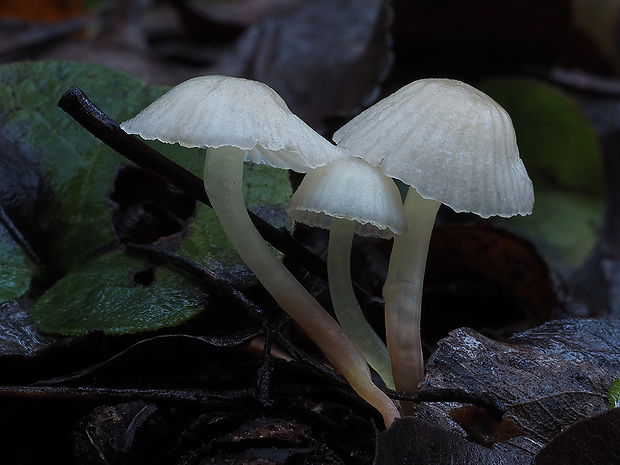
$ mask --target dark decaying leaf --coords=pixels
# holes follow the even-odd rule
[[[139,341],[100,362],[66,375],[46,381],[47,385],[79,384],[86,386],[113,384],[118,384],[119,373],[131,373],[133,377],[147,379],[160,377],[161,380],[167,375],[176,376],[189,375],[209,364],[213,365],[212,373],[216,372],[215,366],[223,368],[232,361],[220,349],[235,348],[247,343],[260,334],[257,328],[244,328],[237,331],[217,336],[205,337],[176,334],[153,337]],[[204,379],[202,387],[206,389],[216,389],[222,380],[217,376],[212,379]],[[247,380],[249,373],[239,373],[240,377]],[[230,374],[227,381],[232,381]]]
[[[112,406],[105,406],[94,409],[89,416],[85,417],[78,426],[81,434],[76,434],[74,447],[77,459],[84,463],[89,463],[88,456],[84,449],[94,448],[101,456],[118,463],[122,460],[126,460],[142,427],[157,411],[157,406],[140,401]],[[144,460],[146,456],[130,458]]]
[[[371,459],[371,447],[360,447],[355,440],[351,441],[358,448],[353,448],[350,443],[338,442],[346,438],[346,431],[336,424],[322,424],[318,415],[313,421],[311,410],[307,424],[275,416],[269,416],[253,419],[251,411],[243,408],[231,409],[214,408],[206,409],[200,406],[171,408],[138,401],[111,406],[97,407],[79,421],[74,434],[75,453],[80,463],[96,463],[98,457],[106,457],[114,463],[129,464],[148,459],[149,463],[218,464],[260,464],[269,465],[299,463],[318,465],[351,463],[356,464],[368,463]],[[308,403],[308,405],[299,405],[299,409],[315,408],[317,412],[328,406]],[[325,434],[326,429],[331,429],[330,434]]]
[[[470,465],[474,464],[497,465],[526,465],[531,463],[531,459],[527,457],[514,456],[476,444],[456,434],[445,429],[434,425],[422,419],[408,417],[396,421],[390,429],[378,435],[376,453],[374,465]]]
[[[380,91],[378,85],[385,77],[391,68],[390,40],[388,34],[390,12],[388,2],[384,0],[316,0],[311,2],[302,2],[297,8],[277,14],[250,28],[243,34],[236,47],[229,56],[225,56],[211,71],[217,74],[238,75],[264,82],[274,88],[284,99],[292,110],[313,127],[321,128],[326,117],[332,116],[351,115],[362,106],[372,103]]]
[[[34,355],[49,344],[51,338],[45,336],[39,333],[32,321],[30,315],[31,301],[22,299],[5,302],[0,302],[0,357],[21,355],[26,356]]]
[[[561,433],[549,444],[537,454],[534,465],[615,465],[620,463],[620,409],[616,408],[579,421],[572,425]]]
[[[73,17],[84,12],[85,8],[83,2],[76,0],[34,0],[27,3],[16,1],[5,1],[0,7],[0,16],[5,16],[19,18],[26,21],[39,22],[54,22]]]
[[[216,460],[208,463],[253,463],[252,458],[272,460],[258,463],[295,463],[286,460],[303,458],[305,462],[319,465],[348,463],[357,464],[371,463],[374,431],[373,421],[382,421],[370,407],[341,385],[311,373],[298,363],[278,360],[265,372],[261,352],[238,346],[252,334],[239,332],[235,335],[205,338],[180,335],[162,336],[144,340],[98,365],[31,386],[0,389],[0,409],[7,398],[29,400],[4,413],[5,422],[0,427],[1,436],[15,445],[8,454],[11,463],[19,463],[18,456],[26,463],[36,463],[46,454],[56,454],[71,443],[79,463],[97,463],[102,455],[117,463],[135,463],[150,457],[149,463],[175,463],[198,464],[206,460]],[[46,448],[27,448],[28,431],[36,430],[37,435],[53,424],[58,425],[40,439]],[[257,400],[257,378],[276,377],[267,383],[264,401]],[[74,431],[70,443],[64,435],[69,431]],[[62,425],[53,416],[61,414]]]
[[[564,429],[576,421],[604,411],[607,407],[607,391],[620,372],[620,322],[616,320],[558,320],[516,335],[506,342],[493,341],[469,329],[457,329],[442,341],[427,363],[427,377],[421,388],[443,388],[458,387],[475,392],[491,392],[507,406],[507,415],[524,434],[493,445],[495,449],[503,450],[512,454],[536,453]],[[439,409],[455,410],[455,406],[444,406]],[[423,406],[433,412],[437,406]]]
[[[424,305],[426,310],[422,316],[423,338],[429,342],[435,342],[449,331],[462,326],[478,329],[507,331],[511,328],[531,327],[548,320],[563,306],[562,292],[553,273],[531,243],[505,229],[496,227],[486,223],[459,223],[435,227],[430,244],[426,273]]]

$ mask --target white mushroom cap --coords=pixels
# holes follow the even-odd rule
[[[534,201],[533,187],[519,154],[513,125],[507,112],[486,94],[460,81],[445,79],[422,79],[407,85],[363,112],[336,132],[332,138],[339,146],[347,149],[376,166],[380,166],[384,173],[414,187],[422,197],[438,201],[449,206],[458,212],[473,212],[485,218],[496,215],[507,217],[515,215],[531,213]]]
[[[281,168],[303,172],[345,156],[344,151],[336,147],[312,129],[302,120],[291,112],[282,98],[271,88],[260,82],[225,76],[210,75],[194,78],[177,85],[133,118],[121,124],[121,128],[129,133],[138,135],[147,140],[157,140],[167,143],[178,143],[185,147],[217,148],[227,146],[232,146],[247,152],[246,159]]]
[[[332,218],[346,219],[356,222],[355,233],[365,236],[374,236],[389,238],[405,232],[406,224],[400,193],[393,180],[382,173],[380,169],[372,166],[358,158],[352,157],[309,171],[305,176],[301,184],[291,198],[287,212],[294,220],[312,226],[330,229]]]

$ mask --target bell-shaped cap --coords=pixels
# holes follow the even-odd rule
[[[129,133],[138,135],[147,140],[157,140],[167,143],[178,143],[185,147],[216,148],[230,146],[246,151],[246,159],[281,168],[303,172],[345,156],[344,151],[336,147],[316,132],[290,110],[282,98],[270,87],[260,82],[225,76],[210,75],[194,78],[177,85],[133,118],[121,124],[121,128]]]
[[[330,230],[332,218],[340,218],[356,222],[355,233],[365,236],[375,236],[386,238],[405,233],[406,223],[401,196],[393,180],[382,173],[380,169],[369,164],[358,158],[351,157],[309,171],[290,200],[287,212],[295,221]]]
[[[363,158],[375,166],[380,166],[384,173],[414,187],[422,197],[438,201],[449,206],[458,212],[473,212],[483,217],[523,215],[531,213],[534,201],[533,187],[519,154],[513,125],[507,112],[486,94],[462,82],[448,79],[422,79],[405,86],[358,115],[334,134],[333,139],[340,146]]]

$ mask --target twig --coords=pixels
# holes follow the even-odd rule
[[[96,107],[78,87],[72,87],[59,99],[58,106],[73,118],[94,136],[123,156],[135,163],[147,171],[163,179],[207,206],[211,206],[201,179],[177,164],[173,162],[139,139],[124,132],[120,127],[118,123]],[[327,280],[327,272],[325,262],[292,237],[286,229],[276,229],[267,222],[253,213],[249,212],[252,221],[265,240],[285,255],[294,260],[323,280]]]
[[[472,404],[483,408],[495,419],[499,421],[507,410],[506,406],[495,396],[490,393],[484,392],[469,392],[465,390],[453,388],[450,389],[438,388],[432,389],[423,389],[416,391],[393,391],[388,389],[384,389],[390,398],[405,401],[412,401],[417,403],[426,402],[459,402]]]
[[[30,243],[23,235],[15,225],[1,205],[0,206],[0,225],[2,225],[13,239],[22,249],[28,256],[36,266],[43,270],[44,266],[43,262]]]
[[[102,400],[107,402],[114,401],[144,400],[150,402],[167,402],[180,403],[184,402],[206,404],[217,402],[234,402],[240,399],[256,397],[254,389],[244,389],[215,392],[196,389],[129,389],[72,387],[58,386],[1,386],[0,391],[0,398],[5,398],[29,400],[56,400],[97,402]]]

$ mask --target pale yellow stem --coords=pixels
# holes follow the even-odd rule
[[[406,234],[395,237],[387,276],[383,291],[385,303],[387,345],[391,360],[395,385],[397,390],[414,391],[424,378],[424,363],[420,333],[422,293],[426,263],[430,238],[440,202],[424,199],[414,189],[410,188],[404,205],[407,222]],[[411,405],[401,401],[401,406],[405,412],[411,410]]]
[[[206,158],[204,173],[205,189],[226,234],[237,251],[248,267],[256,276],[284,311],[290,315],[317,345],[334,366],[348,381],[356,392],[379,411],[383,416],[385,425],[389,426],[400,415],[394,403],[373,383],[366,361],[354,344],[338,324],[316,300],[306,290],[283,265],[273,253],[257,231],[247,213],[242,191],[244,152],[233,147],[224,147],[217,149],[208,149]]]
[[[359,305],[353,289],[350,271],[350,259],[355,222],[345,219],[333,218],[331,222],[327,262],[330,293],[335,314],[340,324],[346,333],[357,346],[369,364],[380,376],[388,388],[394,389],[394,384],[388,351],[385,345],[367,321]]]

